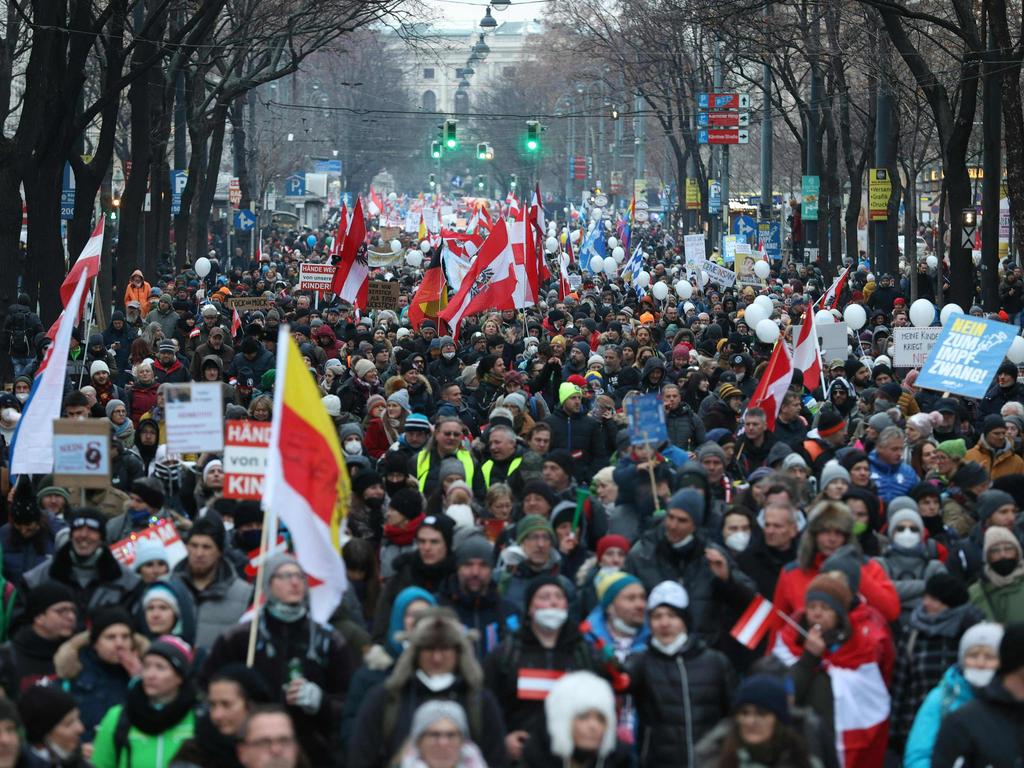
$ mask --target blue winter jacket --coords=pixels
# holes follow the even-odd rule
[[[933,750],[942,720],[947,715],[976,698],[972,686],[966,681],[958,667],[955,663],[944,674],[938,685],[930,691],[917,713],[907,740],[904,756],[903,768],[930,768]]]
[[[912,487],[919,482],[919,477],[909,464],[902,462],[896,466],[889,465],[879,458],[876,451],[872,450],[869,456],[870,476],[877,486],[877,495],[887,503],[898,496],[906,495]]]
[[[616,644],[607,625],[604,610],[599,603],[585,619],[591,625],[589,634],[604,641],[606,648],[615,650]],[[647,621],[633,639],[628,651],[629,656],[646,650],[651,633]]]

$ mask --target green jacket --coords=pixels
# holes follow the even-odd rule
[[[92,764],[97,768],[166,768],[185,741],[193,737],[195,729],[195,716],[191,709],[183,719],[166,731],[156,735],[147,734],[133,726],[129,728],[127,737],[128,743],[118,758],[114,740],[114,736],[123,706],[117,705],[108,711],[97,727],[92,758]]]
[[[985,614],[986,620],[1005,624],[1024,621],[1024,578],[1019,578],[1011,584],[1001,587],[995,587],[983,578],[969,588],[969,595],[971,603],[976,606]]]

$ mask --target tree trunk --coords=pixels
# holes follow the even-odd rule
[[[195,236],[193,253],[198,254],[205,253],[208,241],[209,223],[223,151],[228,105],[218,102],[214,108],[211,119],[212,127],[208,159],[203,180],[196,197],[194,213],[195,221]],[[230,260],[230,253],[226,256]]]
[[[252,209],[250,170],[248,160],[249,149],[248,144],[249,138],[247,134],[245,116],[245,109],[247,101],[247,93],[243,93],[233,100],[230,109],[230,117],[232,128],[232,141],[234,174],[239,180],[241,194],[240,209]]]

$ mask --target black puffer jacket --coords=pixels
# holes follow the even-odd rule
[[[694,450],[705,441],[705,426],[688,405],[682,403],[672,411],[666,411],[665,418],[668,435],[671,443],[685,450]]]
[[[552,429],[551,450],[560,449],[568,450],[572,454],[575,461],[575,479],[579,482],[589,482],[595,473],[608,463],[602,426],[598,420],[579,414],[571,415],[559,407],[544,420]]]
[[[938,768],[995,766],[1000,768],[1020,765],[1021,756],[1024,752],[1024,703],[1014,698],[999,681],[995,681],[977,693],[979,697],[944,718],[937,736],[932,757],[932,766]]]
[[[686,586],[689,597],[694,626],[690,631],[696,633],[710,646],[724,649],[723,644],[729,642],[728,631],[746,608],[754,595],[755,587],[751,579],[737,569],[729,554],[719,545],[708,545],[698,534],[683,550],[675,550],[667,541],[664,531],[664,524],[645,533],[631,549],[625,564],[625,570],[638,577],[649,592],[659,583],[666,580],[676,581]],[[707,546],[713,546],[724,554],[731,567],[730,581],[723,581],[714,577],[707,563],[704,552]]]
[[[709,648],[697,637],[691,634],[681,650],[670,657],[653,647],[633,657],[629,665],[631,688],[638,714],[637,744],[642,768],[661,768],[665,766],[695,766],[695,744],[730,712],[732,695],[736,686],[736,677],[725,655]]]

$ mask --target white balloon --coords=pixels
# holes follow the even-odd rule
[[[664,301],[667,297],[669,293],[669,287],[664,281],[657,281],[652,288],[652,294],[657,301]]]
[[[210,273],[212,266],[210,259],[204,256],[197,259],[194,264],[194,269],[197,275],[201,278],[205,278]]]
[[[577,229],[578,230],[573,230],[570,234],[570,239],[574,244],[579,243],[581,236],[581,230]]]
[[[684,314],[687,314],[691,312],[695,311],[695,305],[691,302],[687,301],[684,305]]]
[[[707,272],[701,271],[700,276],[701,286],[707,285],[710,280],[710,276]]]
[[[388,198],[391,202],[397,200],[397,193],[393,192],[389,193]]]
[[[596,222],[601,220],[603,213],[601,208],[596,207],[591,209],[591,221]]]
[[[780,334],[780,330],[777,324],[772,319],[764,319],[757,323],[755,330],[756,335],[759,340],[764,343],[774,343],[778,338]]]
[[[616,237],[612,236],[607,239],[607,247],[614,249],[619,245],[619,241]]]
[[[676,284],[676,292],[679,297],[684,300],[689,299],[692,295],[693,286],[687,281],[683,280]]]
[[[950,303],[943,306],[940,312],[940,325],[945,326],[950,315],[956,313],[963,314],[963,309],[958,304]]]
[[[768,262],[763,260],[755,262],[753,269],[756,276],[760,279],[766,279],[770,273],[770,266]]]
[[[423,240],[420,244],[420,248],[421,252],[425,253],[429,252],[431,247],[429,240]]]
[[[771,298],[765,295],[759,295],[754,299],[754,303],[763,307],[769,315],[774,311],[774,305]]]
[[[393,253],[397,253],[402,250],[402,243],[398,239],[394,239],[390,241],[390,248]]]
[[[938,265],[938,258],[934,255],[929,255],[926,259],[927,266],[931,269],[935,269]]]
[[[613,248],[612,255],[618,264],[622,263],[624,259],[625,253],[624,249],[620,246]]]
[[[618,264],[612,256],[609,256],[605,258],[603,263],[604,271],[609,277],[616,275],[618,270]]]
[[[407,265],[415,269],[420,267],[423,262],[423,257],[422,253],[414,250],[409,250],[406,254],[405,260]]]
[[[557,238],[551,236],[546,239],[545,246],[546,252],[549,254],[554,254],[558,249],[559,244]]]
[[[651,280],[651,276],[649,272],[645,270],[641,270],[638,274],[635,281],[636,285],[642,288],[646,288],[650,284]]]
[[[814,317],[815,323],[818,325],[825,325],[833,323],[835,319],[828,310],[819,310]]]
[[[931,301],[922,298],[915,301],[911,304],[909,312],[911,323],[916,327],[927,327],[931,325],[935,315],[935,308]]]
[[[769,313],[762,305],[754,303],[744,308],[744,319],[749,328],[756,328],[761,321],[768,319]]]
[[[1015,336],[1009,349],[1006,354],[1006,356],[1012,363],[1019,364],[1024,361],[1024,339],[1020,336]]]
[[[859,304],[852,303],[845,308],[843,314],[844,319],[849,327],[854,330],[859,330],[866,324],[867,318],[865,308]]]

